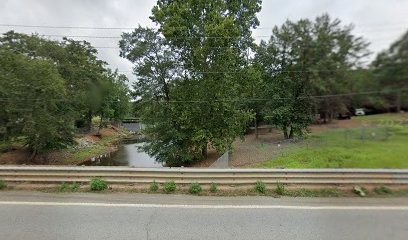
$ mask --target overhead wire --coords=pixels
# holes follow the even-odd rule
[[[284,100],[289,100],[294,98],[292,97],[273,97],[269,98],[249,98],[227,99],[223,99],[201,100],[172,100],[168,101],[148,100],[143,101],[154,102],[185,103],[194,103],[217,102],[252,102],[261,101]],[[303,99],[316,98],[316,99],[333,98],[351,96],[361,95],[382,94],[393,93],[404,92],[408,90],[408,88],[400,88],[398,89],[392,89],[372,91],[358,92],[354,92],[334,94],[319,95],[303,96],[297,97],[297,99]],[[51,98],[46,99],[26,98],[22,99],[8,98],[0,98],[0,102],[11,101],[9,100],[24,101],[36,101],[40,102],[53,101],[68,101],[65,99],[49,99]]]

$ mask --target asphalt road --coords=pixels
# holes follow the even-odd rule
[[[408,239],[408,198],[386,199],[332,198],[319,199],[315,198],[306,199],[301,198],[234,197],[230,198],[135,194],[51,194],[35,192],[24,192],[2,191],[0,195],[0,240],[15,239],[21,240],[28,239],[53,239],[206,239],[371,239]]]

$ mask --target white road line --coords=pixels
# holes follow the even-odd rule
[[[408,211],[408,206],[302,206],[280,205],[197,205],[165,204],[126,204],[104,203],[91,203],[69,202],[35,202],[13,201],[0,201],[0,205],[16,205],[39,206],[78,206],[101,207],[119,207],[142,208],[172,208],[195,209],[283,209],[306,210],[381,210],[386,211],[391,210],[404,211]]]

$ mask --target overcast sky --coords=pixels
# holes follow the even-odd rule
[[[376,53],[386,48],[403,34],[408,28],[408,0],[264,0],[261,11],[259,14],[260,28],[253,31],[254,38],[258,41],[263,38],[255,36],[269,35],[273,26],[282,24],[286,19],[295,20],[302,18],[314,18],[323,13],[328,13],[333,17],[341,19],[344,24],[353,23],[356,27],[354,33],[363,36],[371,43],[370,50],[374,53],[369,60],[373,58]],[[0,25],[9,24],[59,26],[112,27],[133,27],[139,25],[154,27],[149,18],[155,0],[0,0]],[[1,33],[11,30],[28,33],[34,32],[46,35],[66,35],[70,36],[78,35],[120,37],[121,31],[127,30],[111,29],[68,29],[32,27],[28,28],[18,27],[0,26]],[[118,56],[118,39],[82,38],[92,43],[96,47],[113,47],[111,48],[99,48],[99,57],[109,63],[112,68],[117,68],[121,71],[131,71],[132,65],[126,60]],[[136,79],[131,74],[127,73],[130,79]]]

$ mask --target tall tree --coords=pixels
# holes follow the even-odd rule
[[[24,137],[24,140],[31,149],[34,157],[37,153],[41,153],[48,149],[59,148],[63,147],[72,142],[72,119],[66,110],[65,106],[68,101],[63,79],[56,68],[52,61],[33,59],[26,55],[14,53],[4,46],[0,46],[0,99],[2,107],[0,120],[1,126],[5,126],[4,138],[20,137]]]
[[[169,47],[167,40],[162,37],[159,32],[153,29],[139,27],[131,33],[124,33],[120,42],[121,51],[120,55],[126,58],[135,64],[134,73],[138,78],[133,87],[134,89],[133,96],[137,101],[139,112],[141,119],[146,126],[144,133],[146,136],[146,142],[143,148],[147,152],[155,157],[157,161],[163,162],[171,166],[183,165],[187,162],[201,158],[201,154],[200,149],[194,148],[195,144],[192,133],[193,129],[189,128],[184,121],[186,120],[182,113],[184,107],[176,102],[179,97],[180,81],[182,70],[177,64],[178,55]]]
[[[384,90],[391,90],[400,89],[401,91],[388,94],[387,97],[390,105],[398,108],[404,107],[406,110],[408,107],[408,95],[407,91],[402,91],[408,88],[408,30],[402,37],[392,44],[388,50],[384,51],[377,55],[376,59],[373,61],[372,66],[374,69],[374,74],[380,79],[380,83]]]
[[[268,43],[262,41],[258,49],[255,60],[257,66],[263,74],[263,90],[262,97],[270,100],[266,101],[263,109],[265,118],[271,120],[273,124],[283,131],[285,138],[292,138],[295,134],[302,135],[304,131],[312,121],[313,101],[311,97],[312,93],[312,79],[309,71],[312,66],[314,61],[313,54],[313,40],[311,22],[307,20],[302,20],[296,23],[287,21],[281,28],[275,27]]]
[[[322,98],[311,96],[328,95],[342,93],[346,93],[350,90],[348,82],[349,78],[348,72],[359,66],[362,58],[368,54],[367,44],[362,38],[352,35],[353,26],[342,26],[339,19],[332,20],[326,13],[312,21],[307,19],[303,19],[296,22],[288,21],[281,26],[273,29],[271,38],[268,43],[262,41],[258,49],[256,58],[257,66],[261,68],[263,73],[264,97],[271,100],[265,105],[264,112],[277,126],[283,130],[285,137],[293,137],[294,133],[301,134],[311,122],[313,113],[320,113],[326,120],[330,120],[338,111],[344,111],[349,100],[345,98],[326,97]]]
[[[247,71],[247,51],[254,44],[251,35],[251,29],[259,25],[256,15],[261,9],[261,0],[249,0],[237,1],[221,0],[199,1],[191,0],[181,1],[159,0],[153,9],[151,19],[160,26],[159,30],[164,36],[175,51],[180,55],[179,62],[184,71],[184,75],[180,80],[182,88],[178,89],[182,108],[182,114],[186,119],[183,123],[193,130],[193,139],[198,140],[198,145],[193,147],[202,149],[202,156],[206,155],[208,144],[214,147],[217,151],[222,152],[229,148],[236,137],[242,135],[247,123],[251,120],[253,114],[245,110],[241,110],[237,105],[244,91],[242,82],[246,80],[245,75]]]
[[[89,123],[93,114],[99,114],[107,118],[116,119],[120,118],[126,114],[129,98],[128,89],[125,77],[109,70],[105,67],[105,63],[96,57],[97,52],[89,43],[65,39],[61,42],[44,39],[36,35],[29,35],[13,32],[9,32],[0,37],[0,101],[4,107],[0,108],[0,135],[6,139],[13,137],[22,137],[33,151],[33,155],[53,148],[65,146],[72,142],[74,126],[74,121],[80,118],[86,118]]]
[[[25,54],[33,58],[40,59],[46,59],[55,62],[58,71],[65,81],[67,93],[69,97],[71,114],[76,114],[76,117],[84,119],[88,128],[90,127],[92,116],[99,108],[101,99],[100,90],[104,80],[106,80],[106,62],[102,61],[97,58],[97,50],[89,43],[85,41],[77,41],[65,38],[60,42],[44,39],[36,35],[27,35],[11,31],[6,33],[0,39],[0,44],[7,46],[13,52],[17,54]]]
[[[347,87],[347,75],[349,71],[362,66],[362,59],[371,53],[367,50],[368,44],[362,37],[358,37],[352,34],[354,28],[353,25],[343,25],[339,19],[332,20],[329,15],[325,14],[316,18],[312,26],[313,36],[313,52],[314,63],[310,69],[314,83],[313,95],[327,95],[339,93],[346,93],[350,90]],[[318,99],[317,110],[324,116],[325,120],[330,120],[335,116],[336,112],[341,111],[345,108],[345,102],[346,98],[340,98],[333,97],[329,98],[322,98]]]

